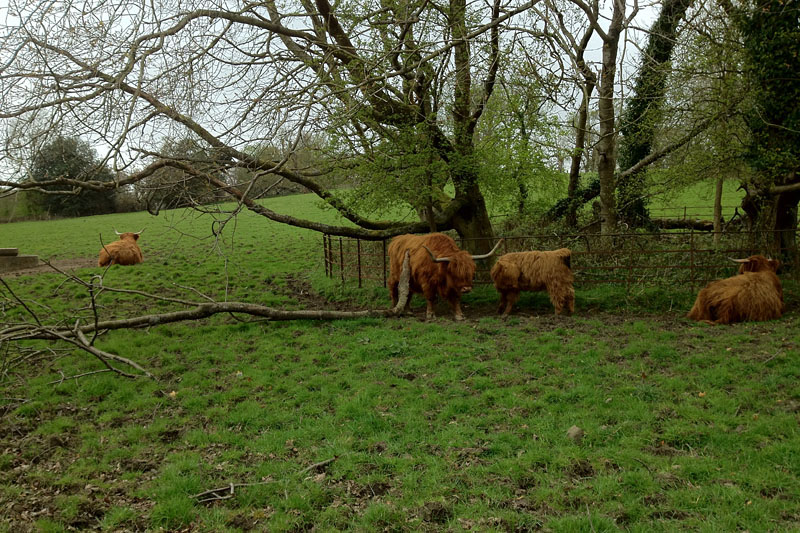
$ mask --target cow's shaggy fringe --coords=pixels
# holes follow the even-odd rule
[[[779,261],[770,259],[756,254],[741,262],[738,275],[725,279],[713,281],[700,291],[692,308],[688,314],[688,318],[713,324],[726,324],[743,321],[764,321],[781,317],[784,310],[782,286],[776,272],[780,265]]]
[[[552,251],[536,251],[509,253],[501,256],[491,270],[491,274],[495,287],[501,295],[498,312],[507,316],[518,299],[521,291],[547,291],[557,314],[571,314],[574,310],[574,291],[573,287],[574,277],[570,268],[571,252],[567,247]]]
[[[143,255],[136,241],[139,239],[139,233],[127,232],[120,234],[120,239],[106,245],[99,251],[98,266],[103,267],[113,264],[126,265],[131,265],[143,262]]]
[[[453,239],[445,234],[435,233],[424,235],[405,234],[394,238],[387,249],[390,263],[390,274],[388,282],[393,307],[397,304],[398,294],[398,282],[405,250],[409,250],[411,272],[410,293],[421,293],[428,302],[427,317],[432,319],[434,304],[437,296],[448,301],[452,308],[456,319],[463,319],[460,304],[461,294],[471,290],[476,266],[471,254],[466,251],[460,250]],[[432,260],[430,254],[423,246],[424,244],[437,258],[449,258],[448,262],[437,263]]]

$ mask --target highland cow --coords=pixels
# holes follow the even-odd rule
[[[487,254],[473,255],[466,251],[460,250],[452,238],[440,233],[422,235],[405,234],[394,238],[388,248],[390,267],[390,274],[388,282],[393,308],[398,302],[398,287],[405,251],[409,250],[410,260],[410,273],[409,294],[419,293],[423,295],[427,302],[426,318],[430,319],[434,317],[434,306],[437,296],[448,301],[453,310],[455,319],[460,320],[464,319],[460,305],[461,295],[471,291],[476,265],[474,260],[488,258],[495,252],[500,242]],[[405,311],[409,310],[410,296],[406,303]]]
[[[491,270],[491,275],[496,289],[501,294],[498,310],[504,317],[508,315],[522,291],[541,291],[546,290],[555,309],[556,314],[571,314],[574,310],[574,291],[573,287],[574,277],[571,270],[571,252],[567,247],[552,251],[534,251],[511,253],[501,256]]]
[[[734,259],[740,266],[738,275],[725,279],[713,281],[700,291],[692,308],[688,314],[688,318],[712,324],[727,324],[743,321],[762,321],[780,318],[784,310],[783,293],[781,283],[776,273],[780,265],[779,261],[767,258],[761,255],[755,255],[745,259]]]
[[[139,239],[140,235],[144,230],[137,232],[118,233],[115,229],[115,233],[121,237],[117,241],[104,245],[99,252],[98,266],[103,267],[114,264],[125,265],[134,265],[143,261],[143,255],[136,241]]]

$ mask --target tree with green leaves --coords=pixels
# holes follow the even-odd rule
[[[772,231],[772,242],[777,249],[795,250],[800,183],[800,0],[750,0],[732,11],[733,20],[742,37],[743,49],[743,75],[750,94],[743,111],[745,123],[750,134],[745,143],[744,159],[754,172],[743,184],[747,194],[742,203],[754,229]]]
[[[643,51],[640,66],[637,73],[632,96],[627,102],[621,120],[621,139],[619,149],[619,168],[624,169],[630,168],[650,154],[658,128],[662,121],[661,115],[667,88],[667,81],[671,68],[670,63],[675,46],[678,41],[678,27],[693,0],[666,0],[662,5],[658,17],[650,29],[646,46]],[[617,184],[617,193],[620,219],[634,227],[646,225],[649,221],[649,214],[647,210],[646,186],[644,171],[640,170],[619,180]]]
[[[90,181],[114,186],[114,174],[97,158],[96,154],[89,144],[77,138],[59,134],[36,153],[29,170],[31,181],[36,186],[27,199],[35,210],[51,215],[69,217],[109,213],[114,212],[114,188],[101,187],[92,189],[84,188],[83,184]]]

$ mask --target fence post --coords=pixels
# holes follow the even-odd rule
[[[340,266],[341,280],[343,284],[345,279],[344,272],[343,248],[343,243],[341,235],[339,238],[340,258]]]
[[[362,281],[361,258],[361,251],[360,238],[356,239],[357,247],[357,265],[358,283],[358,287],[362,289]]]
[[[690,284],[692,293],[695,291],[695,282],[696,278],[695,273],[695,250],[694,231],[693,227],[690,231],[690,278],[691,282]]]
[[[387,271],[386,258],[387,254],[386,249],[386,237],[382,241],[382,247],[383,255],[382,253],[383,269],[383,285],[385,289],[387,286]]]
[[[325,273],[326,277],[330,277],[328,259],[328,234],[323,233],[323,251],[324,259]]]
[[[632,265],[634,257],[633,247],[630,243],[629,248],[628,257],[628,263],[626,285],[626,294],[630,293],[630,287],[632,283],[633,274],[632,269]]]

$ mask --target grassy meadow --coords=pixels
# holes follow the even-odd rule
[[[455,323],[444,305],[435,321],[424,322],[424,301],[414,297],[412,318],[271,322],[223,314],[206,320],[107,333],[97,338],[98,348],[137,361],[157,378],[132,380],[108,373],[71,377],[103,368],[97,360],[64,344],[26,343],[23,361],[7,346],[0,347],[0,531],[488,531],[784,531],[800,529],[800,299],[796,285],[785,285],[788,313],[779,321],[713,327],[683,318],[695,296],[682,287],[631,290],[610,287],[578,288],[574,317],[554,316],[546,294],[524,294],[514,314],[504,322],[494,315],[497,295],[485,285],[464,298],[466,321]],[[276,224],[246,212],[226,224],[218,240],[211,237],[212,217],[179,209],[154,217],[139,213],[0,225],[0,247],[14,246],[70,268],[85,281],[104,270],[91,266],[101,245],[119,232],[145,229],[140,242],[146,261],[141,265],[108,269],[103,285],[192,300],[237,300],[290,309],[318,308],[359,309],[388,307],[385,288],[344,286],[325,278],[319,235]],[[85,288],[55,273],[1,277],[39,319],[50,324],[92,320]],[[101,318],[116,318],[181,309],[178,304],[105,291],[99,298]],[[307,195],[265,201],[278,211],[333,222],[334,213],[319,211]],[[5,287],[0,287],[1,317],[6,325],[32,319]],[[216,501],[202,502],[195,495],[220,488]],[[582,438],[567,437],[571,426],[582,428]]]

